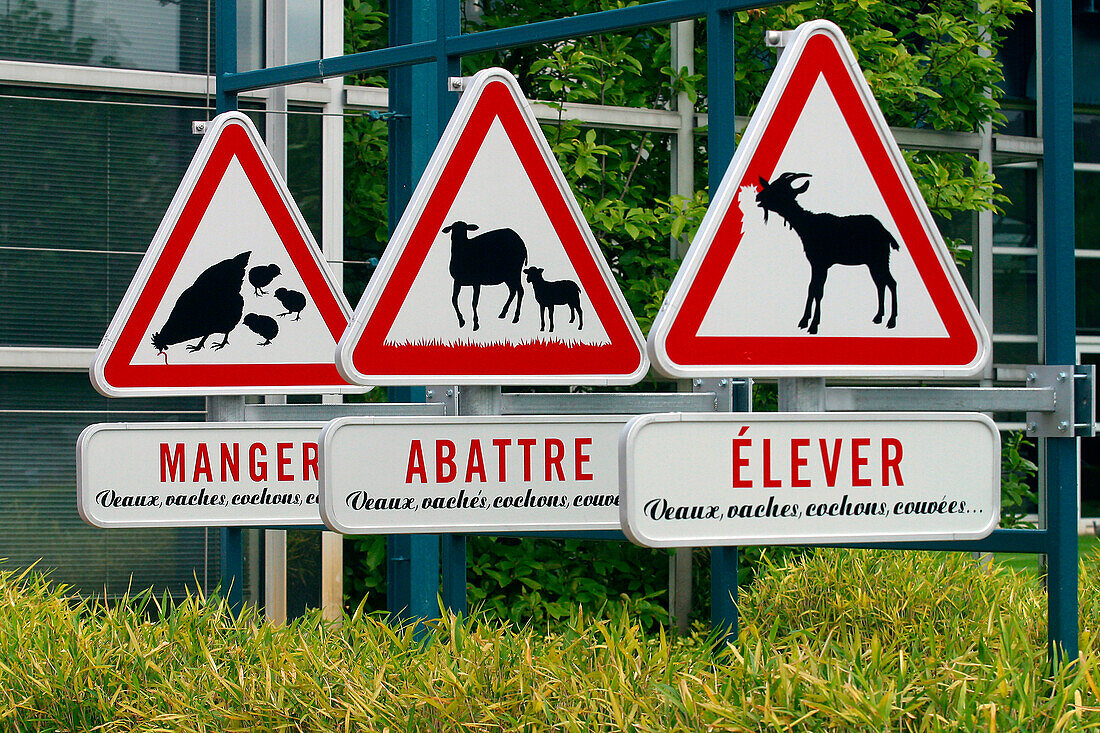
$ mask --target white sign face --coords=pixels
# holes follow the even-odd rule
[[[340,343],[339,368],[349,380],[365,384],[417,384],[439,382],[467,384],[629,384],[639,381],[648,371],[643,338],[610,269],[514,77],[503,69],[487,69],[472,77]]]
[[[633,542],[654,547],[980,539],[994,530],[1000,517],[1000,438],[993,421],[978,413],[748,413],[740,415],[676,414],[645,415],[632,419],[623,431],[621,445],[622,528]]]
[[[95,388],[109,396],[330,392],[364,391],[347,383],[337,372],[333,355],[351,312],[326,262],[251,121],[239,112],[222,113],[212,122],[96,354],[90,375]]]
[[[979,373],[992,354],[988,334],[902,155],[839,27],[820,19],[800,25],[784,51],[649,334],[648,345],[655,368],[668,376],[959,376]]]
[[[410,417],[354,417],[331,421],[321,434],[321,514],[328,527],[345,534],[578,530],[619,529],[618,441],[626,416],[512,416],[436,418]]]
[[[78,512],[87,523],[101,527],[264,526],[321,525],[318,507],[318,437],[324,422],[274,422],[270,423],[123,423],[91,425],[80,434],[77,445]]]

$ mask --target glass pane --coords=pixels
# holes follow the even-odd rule
[[[1075,114],[1074,119],[1075,143],[1075,160],[1081,162],[1100,163],[1100,115],[1094,114]]]
[[[1000,166],[995,169],[997,181],[1002,187],[1002,193],[1009,198],[1009,202],[1002,205],[1003,212],[994,215],[994,246],[1037,247],[1037,201],[1036,184],[1037,178],[1035,169]]]
[[[1037,257],[1032,255],[1018,256],[1008,256],[998,255],[994,257],[993,290],[994,309],[993,316],[993,328],[996,333],[1024,335],[1033,335],[1037,333]]]
[[[1084,258],[1077,258],[1076,263],[1076,288],[1077,326],[1079,334],[1095,335],[1100,333],[1100,259]]]
[[[1013,17],[1012,27],[1004,31],[1005,41],[997,57],[1003,63],[1004,79],[1001,85],[1008,99],[1036,99],[1036,51],[1035,18],[1033,12],[1027,12]]]
[[[205,67],[208,4],[202,0],[181,0],[177,2],[152,2],[148,0],[7,0],[0,15],[0,57],[7,59],[171,71],[202,71]]]
[[[181,100],[163,99],[155,106],[148,97],[65,95],[60,98],[33,96],[18,88],[0,86],[0,115],[5,121],[5,134],[0,137],[0,168],[8,173],[0,178],[0,210],[3,214],[3,239],[0,243],[0,297],[6,305],[0,312],[0,345],[96,347],[175,193],[200,139],[190,132],[190,121],[203,113]]]
[[[1082,249],[1100,249],[1100,172],[1087,172],[1077,171],[1075,175],[1075,239],[1076,247]]]
[[[1002,110],[1007,119],[1006,123],[994,131],[1001,134],[1020,136],[1036,136],[1036,114],[1033,107],[1023,108],[1011,108]]]
[[[0,296],[5,302],[0,311],[0,346],[93,347],[98,345],[141,260],[140,254],[123,253],[119,254],[22,248],[0,248]]]
[[[179,595],[193,586],[196,576],[205,591],[218,584],[219,532],[197,528],[175,529],[104,530],[85,525],[76,511],[75,444],[80,431],[90,423],[119,421],[190,421],[203,419],[201,398],[108,400],[93,392],[85,374],[41,374],[7,373],[0,382],[0,522],[0,558],[7,558],[7,566],[26,567],[38,561],[38,569],[49,571],[52,580],[71,584],[82,594],[117,596],[128,590],[149,587]]]
[[[287,0],[287,62],[292,63],[316,60],[321,58],[321,3],[317,0]]]
[[[1074,99],[1077,104],[1100,105],[1100,76],[1095,72],[1100,66],[1100,22],[1096,22],[1100,16],[1100,6],[1093,0],[1082,0],[1074,5],[1079,7],[1079,11],[1073,17]]]
[[[1079,444],[1081,487],[1081,508],[1080,513],[1082,517],[1100,517],[1100,437],[1080,438]],[[1100,354],[1094,353],[1082,353],[1080,361],[1084,364],[1100,364]]]
[[[213,0],[5,0],[0,5],[0,59],[192,73],[212,73],[215,62],[213,51],[214,43]],[[259,0],[238,0],[238,69],[243,70],[261,68],[263,53],[263,3]]]
[[[321,218],[321,115],[316,113],[291,113],[287,117],[287,168],[288,186],[317,243],[322,242]]]
[[[1009,364],[1030,365],[1038,363],[1038,343],[1004,343],[995,341],[993,345],[993,363],[998,364]]]

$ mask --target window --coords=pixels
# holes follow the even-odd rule
[[[82,428],[97,422],[202,420],[204,401],[200,398],[107,400],[93,391],[85,373],[61,374],[7,373],[0,382],[0,528],[0,555],[9,567],[26,567],[40,559],[40,570],[50,570],[53,581],[71,584],[82,594],[117,596],[123,594],[131,584],[134,589],[149,587],[179,595],[187,588],[195,589],[195,577],[205,591],[218,584],[219,531],[200,528],[103,530],[85,524],[76,511],[75,444]]]

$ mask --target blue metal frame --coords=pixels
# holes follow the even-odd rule
[[[668,0],[509,28],[469,34],[460,33],[458,0],[392,0],[390,48],[248,72],[236,72],[236,0],[217,0],[217,112],[235,109],[238,92],[384,68],[389,69],[391,110],[399,114],[392,120],[390,148],[390,228],[404,208],[454,106],[454,97],[445,91],[446,77],[457,75],[462,55],[705,17],[708,25],[708,50],[710,187],[714,190],[734,152],[734,12],[776,4],[777,0]],[[1073,364],[1076,360],[1074,253],[1072,23],[1070,0],[1051,0],[1042,7],[1041,28],[1044,233],[1044,361],[1049,364]],[[1044,530],[999,530],[981,541],[870,544],[846,546],[986,552],[1028,552],[1048,555],[1048,639],[1055,664],[1078,657],[1076,449],[1073,437],[1046,439],[1044,462],[1048,527]],[[433,617],[439,585],[440,539],[436,534],[390,538],[390,609],[407,618]],[[737,633],[737,547],[712,548],[712,625]],[[443,600],[454,610],[465,609],[465,541],[460,536],[448,536],[443,543]],[[222,584],[240,592],[240,529],[227,529],[223,535],[223,577],[236,581]],[[391,389],[391,399],[423,401],[423,389]],[[570,533],[573,538],[622,539],[621,532]],[[747,402],[747,391],[735,395],[735,401]],[[535,532],[524,536],[556,536]]]

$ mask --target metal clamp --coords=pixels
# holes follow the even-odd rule
[[[1078,437],[1093,437],[1096,431],[1095,414],[1095,365],[1075,365],[1073,374],[1074,416],[1074,434]]]
[[[1092,365],[1042,365],[1028,367],[1026,381],[1027,387],[1040,387],[1052,389],[1054,393],[1054,405],[1052,411],[1028,411],[1026,417],[1026,429],[1028,437],[1050,438],[1091,436],[1095,434],[1094,413],[1095,390],[1094,379],[1094,369]]]
[[[383,120],[388,121],[410,117],[409,115],[391,111],[384,112],[376,110],[368,110],[366,116],[373,121],[379,121]]]

